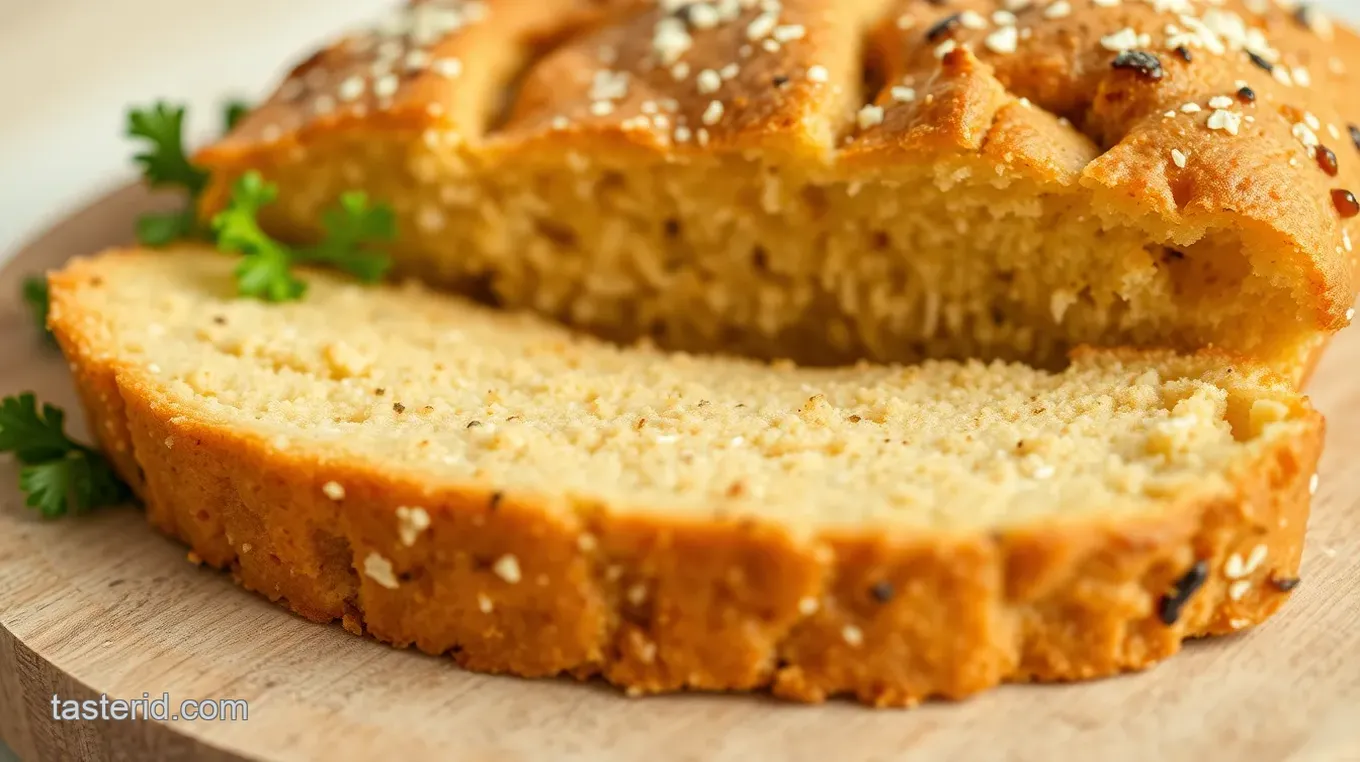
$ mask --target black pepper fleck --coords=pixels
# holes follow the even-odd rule
[[[1202,560],[1197,562],[1179,579],[1175,582],[1171,590],[1161,598],[1158,609],[1159,617],[1163,623],[1169,626],[1175,624],[1179,618],[1182,610],[1194,594],[1207,580],[1209,569],[1208,561]]]
[[[384,396],[387,389],[379,387],[380,388],[375,388],[373,393],[377,396]]]
[[[404,413],[406,408],[403,404],[398,402],[393,404],[393,410],[398,414]]]
[[[467,429],[483,426],[482,422],[475,420],[471,420],[466,426]]]
[[[1163,76],[1163,69],[1160,60],[1153,54],[1143,51],[1123,51],[1116,56],[1113,62],[1114,69],[1131,70],[1144,79],[1153,81],[1160,80]]]
[[[1255,91],[1251,88],[1243,85],[1237,92],[1237,98],[1244,103],[1251,103],[1255,101],[1257,97]]]
[[[870,589],[870,593],[875,600],[880,603],[887,603],[892,600],[895,592],[892,584],[886,581],[881,581],[874,584]]]
[[[1331,149],[1323,145],[1318,145],[1315,149],[1315,158],[1318,165],[1325,173],[1332,177],[1336,177],[1339,171],[1337,156]]]
[[[962,13],[956,13],[942,19],[928,29],[925,38],[928,42],[934,42],[951,33],[961,23]]]
[[[1258,54],[1252,51],[1247,51],[1249,57],[1253,64],[1267,72],[1273,73],[1274,65]]]
[[[1360,150],[1360,126],[1359,126],[1353,124],[1348,126],[1348,130],[1353,143],[1358,150]]]
[[[226,317],[219,315],[212,317],[213,322],[218,325],[226,325],[227,321]]]
[[[782,87],[789,83],[790,79],[788,76],[782,75],[777,75],[773,77],[772,82],[775,88]]]
[[[1269,581],[1278,591],[1287,593],[1290,592],[1300,584],[1301,579],[1297,577],[1286,577],[1280,578],[1272,577]]]
[[[498,491],[492,493],[490,497],[489,506],[490,510],[497,511],[503,499],[503,493]]]
[[[1193,56],[1191,50],[1183,45],[1174,49],[1175,54],[1184,61],[1188,63],[1193,61]]]

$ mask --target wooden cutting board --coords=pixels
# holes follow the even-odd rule
[[[631,700],[606,687],[560,680],[531,681],[463,673],[449,661],[396,650],[351,636],[339,627],[308,623],[235,586],[227,575],[189,564],[183,547],[152,532],[132,507],[55,521],[41,521],[21,505],[13,463],[0,463],[0,734],[24,760],[270,759],[527,760],[924,760],[1251,760],[1256,762],[1360,760],[1360,331],[1350,329],[1336,342],[1310,389],[1329,420],[1329,436],[1299,589],[1284,611],[1258,631],[1188,645],[1181,655],[1147,673],[1071,686],[1010,686],[959,704],[934,703],[911,711],[874,711],[843,701],[815,707],[782,704],[760,696],[687,695]],[[60,224],[0,272],[0,395],[29,389],[71,411],[72,431],[83,431],[63,360],[40,343],[17,298],[20,278],[125,239],[136,213],[151,203],[136,189],[111,195]],[[245,722],[53,722],[51,698],[140,698],[144,693],[173,699],[247,699]]]

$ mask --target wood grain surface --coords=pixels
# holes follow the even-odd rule
[[[1328,443],[1303,566],[1303,583],[1283,612],[1262,628],[1237,636],[1189,644],[1181,655],[1147,673],[1071,686],[1010,686],[959,704],[934,703],[911,711],[875,711],[845,702],[803,708],[757,696],[685,695],[632,700],[604,687],[561,680],[530,681],[465,673],[446,660],[396,650],[351,636],[339,627],[310,624],[235,586],[227,575],[190,565],[183,547],[152,532],[133,507],[44,522],[22,506],[13,462],[0,463],[0,734],[24,760],[260,759],[265,760],[650,760],[1125,760],[1249,760],[1257,762],[1360,760],[1360,330],[1339,337],[1311,386],[1316,405],[1329,417]],[[20,277],[126,239],[135,212],[150,203],[139,191],[126,189],[74,215],[27,249],[0,273],[0,395],[29,389],[71,411],[71,431],[83,432],[64,362],[42,345],[16,299]],[[139,697],[144,693],[182,699],[248,699],[250,716],[243,722],[55,722],[50,698]]]

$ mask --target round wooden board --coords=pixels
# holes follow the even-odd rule
[[[187,564],[184,548],[154,533],[132,507],[43,522],[22,506],[13,462],[0,463],[0,734],[25,760],[212,759],[591,760],[668,760],[1111,759],[1360,760],[1360,491],[1360,332],[1350,330],[1336,342],[1311,387],[1316,404],[1330,417],[1329,438],[1303,569],[1304,582],[1284,611],[1264,627],[1238,636],[1190,644],[1181,655],[1147,673],[1071,686],[1009,686],[963,703],[933,703],[908,712],[870,710],[844,701],[813,707],[782,704],[761,696],[687,695],[631,700],[608,688],[562,680],[533,681],[469,674],[445,660],[400,651],[295,617],[234,585],[228,575]],[[0,274],[0,395],[29,389],[71,411],[71,431],[84,430],[61,356],[43,346],[16,298],[21,276],[59,265],[63,259],[125,241],[135,214],[154,202],[127,188],[78,213],[19,254]],[[143,692],[172,699],[245,698],[250,712],[245,722],[58,722],[52,720],[51,698],[142,697]]]

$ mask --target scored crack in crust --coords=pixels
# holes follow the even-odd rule
[[[307,618],[453,659],[470,670],[529,676],[600,677],[631,692],[764,689],[799,702],[846,695],[880,706],[908,706],[933,696],[960,698],[1005,681],[1084,679],[1144,668],[1178,651],[1183,638],[1232,632],[1258,623],[1278,609],[1295,583],[1322,432],[1322,418],[1269,374],[1218,355],[1184,358],[1128,351],[1082,353],[1057,377],[1017,366],[965,364],[893,369],[793,370],[612,348],[538,322],[415,291],[360,287],[310,272],[308,300],[276,307],[230,298],[231,258],[186,248],[165,254],[127,252],[74,262],[52,278],[52,323],[101,446],[144,502],[151,524],[190,545],[197,558]],[[910,410],[970,410],[938,450],[963,470],[929,479],[932,488],[1020,484],[1052,484],[1041,514],[1022,521],[1013,514],[1027,504],[1015,493],[995,522],[968,523],[988,502],[965,493],[930,517],[906,521],[912,501],[867,525],[850,518],[810,524],[799,510],[811,477],[775,464],[799,456],[764,433],[795,432],[815,449],[819,431],[843,430],[846,474],[854,474],[856,447],[880,447],[928,465],[936,446],[877,438],[911,436]],[[1165,452],[1190,478],[1148,486],[1154,506],[1129,512],[1078,473],[1105,461],[1082,454],[1033,462],[1034,442],[1006,443],[1029,476],[1001,476],[967,464],[967,451],[1002,427],[1007,437],[1044,429],[1044,416],[1060,416],[1061,440],[1085,442],[1084,428],[1113,448],[1127,425],[1138,452]],[[746,434],[745,449],[700,448],[704,460],[735,462],[757,444],[771,449],[744,472],[749,488],[735,494],[721,481],[690,510],[640,485],[611,497],[624,444],[660,453],[664,471],[688,468],[664,428],[672,417],[695,438]],[[897,485],[836,487],[810,504],[821,512],[873,515],[876,506],[845,504],[847,490],[879,503],[923,476],[902,476]],[[497,435],[526,448],[569,432],[576,443],[552,456],[502,455]],[[809,393],[799,383],[823,390],[810,401],[856,411],[782,413]],[[862,388],[873,377],[890,400],[879,414]],[[524,469],[549,469],[549,484],[522,486]],[[767,506],[755,487],[770,477],[781,498]],[[1140,402],[1153,399],[1150,410],[1094,423]],[[1223,437],[1235,454],[1223,460],[1210,445]],[[497,448],[444,458],[480,441]],[[584,414],[577,398],[593,399],[599,419]],[[418,347],[415,366],[397,360]],[[1205,403],[1226,396],[1226,413]]]
[[[544,0],[536,3],[428,1],[402,7],[376,29],[355,33],[307,60],[232,133],[197,157],[214,173],[203,212],[220,207],[235,177],[256,168],[281,186],[281,202],[264,215],[268,228],[293,239],[314,236],[320,209],[354,187],[395,206],[403,233],[395,248],[397,271],[509,306],[529,307],[616,340],[649,336],[667,348],[791,358],[805,365],[993,356],[1058,367],[1071,346],[1219,347],[1261,358],[1297,380],[1305,375],[1329,333],[1350,322],[1355,291],[1355,189],[1360,188],[1360,110],[1355,99],[1360,40],[1310,6],[1250,0],[863,0],[831,3],[826,0]]]

